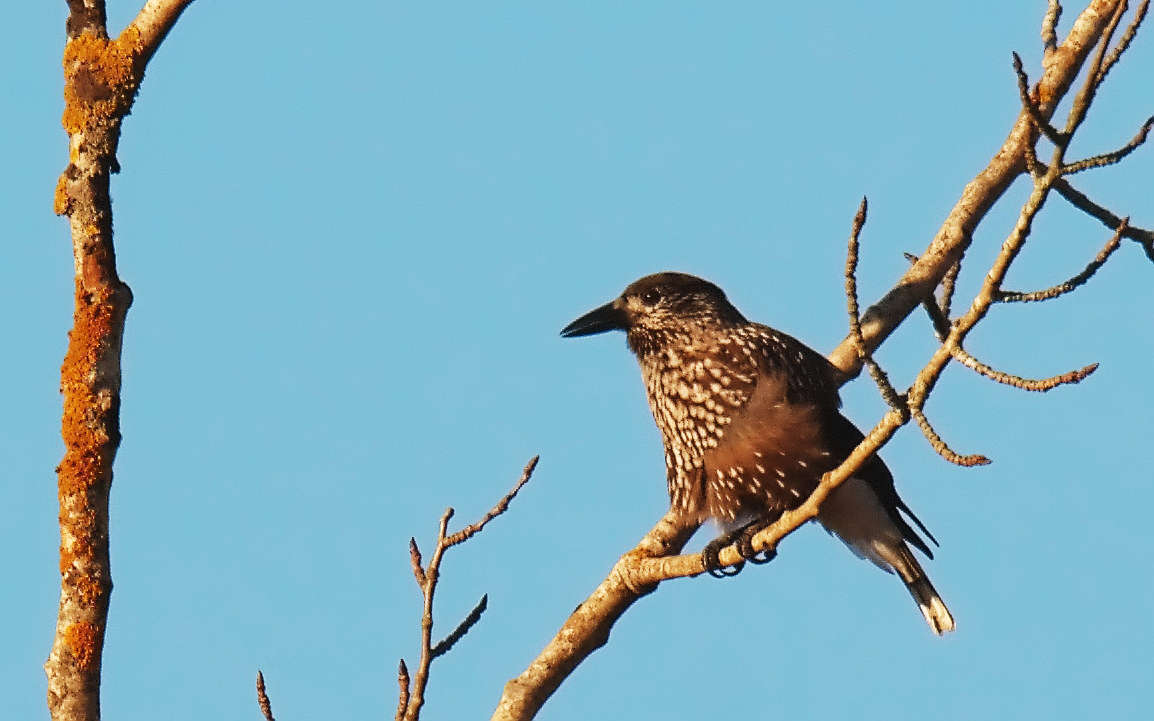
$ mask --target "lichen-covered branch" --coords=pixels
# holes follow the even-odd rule
[[[61,120],[69,140],[68,164],[56,186],[53,209],[69,219],[73,249],[75,281],[73,326],[61,372],[63,401],[62,430],[66,453],[58,468],[61,594],[53,646],[44,668],[48,678],[47,703],[54,721],[94,721],[100,717],[99,692],[103,644],[111,590],[108,515],[113,463],[120,439],[121,350],[125,319],[133,298],[129,287],[118,278],[113,241],[110,178],[118,169],[116,158],[121,122],[131,109],[146,66],[164,34],[144,35],[131,25],[116,39],[108,39],[104,0],[70,0],[63,57],[65,109]],[[190,0],[151,3],[155,6],[186,6]],[[168,13],[168,29],[180,12]]]

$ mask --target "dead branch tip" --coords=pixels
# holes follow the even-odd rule
[[[964,467],[972,467],[990,464],[991,460],[983,455],[977,454],[962,455],[954,452],[934,429],[921,409],[911,405],[910,412],[932,447],[938,454],[951,463]]]
[[[1092,169],[1109,166],[1119,162],[1139,147],[1144,144],[1152,127],[1154,127],[1154,115],[1145,121],[1137,133],[1127,144],[1116,150],[1063,165],[1061,171],[1062,175],[1070,175]]]
[[[1010,291],[998,291],[995,295],[996,302],[1038,302],[1055,298],[1071,292],[1084,284],[1100,269],[1119,246],[1122,237],[1129,228],[1129,218],[1123,218],[1112,236],[1091,262],[1079,273],[1064,282],[1043,290],[1030,292]]]
[[[406,664],[403,658],[399,662],[398,674],[397,679],[399,688],[398,703],[397,711],[395,715],[395,721],[402,721],[408,708],[410,696],[410,675]]]
[[[487,594],[484,594],[478,603],[454,630],[431,649],[431,658],[436,658],[448,652],[480,619],[487,607]]]
[[[510,491],[498,501],[498,503],[477,522],[469,525],[446,539],[446,546],[453,546],[465,542],[478,533],[492,520],[506,512],[511,502],[519,492],[530,480],[539,460],[539,454],[530,459],[524,468],[518,480]]]
[[[262,671],[258,670],[256,681],[256,688],[258,704],[263,716],[266,721],[275,721],[271,708],[271,704],[266,691],[265,682]]]
[[[426,582],[426,575],[422,565],[422,556],[414,537],[410,537],[409,548],[411,565],[414,578],[419,588],[424,589]]]

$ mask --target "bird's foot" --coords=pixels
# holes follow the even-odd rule
[[[772,561],[776,556],[776,549],[757,551],[753,548],[752,541],[755,535],[772,523],[774,519],[758,519],[733,531],[723,534],[706,544],[702,551],[703,564],[705,571],[715,578],[725,578],[734,576],[742,571],[745,560],[756,565],[761,565]],[[743,560],[731,566],[722,566],[719,557],[721,550],[733,544]]]
[[[702,551],[703,567],[708,574],[715,578],[725,578],[735,576],[745,567],[743,561],[731,566],[722,566],[719,559],[719,552],[733,542],[734,533],[728,533],[720,536],[706,544]]]
[[[743,558],[753,564],[760,565],[768,563],[774,559],[777,554],[775,549],[771,548],[759,552],[754,550],[752,543],[753,537],[768,525],[763,521],[756,521],[747,525],[738,531],[735,543],[738,551]]]

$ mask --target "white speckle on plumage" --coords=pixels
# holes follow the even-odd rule
[[[765,469],[762,465],[758,464],[755,464],[755,466],[758,471],[758,472],[763,474],[767,471]]]
[[[804,461],[802,460],[798,460],[797,463],[800,467],[804,468],[808,468],[808,464]]]
[[[777,474],[779,478],[785,478],[786,474],[785,473],[782,469],[778,468],[779,469],[775,469],[776,473]]]

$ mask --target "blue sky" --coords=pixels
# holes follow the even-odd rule
[[[197,0],[156,55],[125,131],[113,190],[120,271],[136,295],[125,337],[122,443],[112,495],[113,598],[104,668],[103,707],[108,718],[254,719],[254,671],[264,669],[278,719],[392,715],[396,659],[416,651],[420,600],[407,566],[409,535],[429,546],[441,510],[453,504],[462,523],[478,517],[510,486],[529,456],[542,454],[537,474],[506,516],[447,558],[437,617],[446,631],[487,591],[490,607],[479,627],[435,666],[426,719],[483,718],[566,616],[666,509],[662,456],[636,367],[619,336],[563,341],[558,329],[644,273],[674,268],[714,279],[746,314],[830,351],[846,332],[841,272],[848,226],[861,195],[871,198],[859,281],[864,302],[876,299],[904,270],[903,251],[921,251],[964,186],[998,148],[1018,109],[1009,52],[1017,50],[1037,77],[1042,3],[605,3],[344,3],[338,11]],[[953,637],[934,639],[901,587],[814,527],[790,537],[776,562],[725,582],[704,578],[671,582],[637,605],[544,709],[542,719],[633,718],[1138,718],[1145,710],[1154,658],[1150,464],[1153,267],[1130,242],[1084,290],[1050,304],[996,308],[968,346],[986,362],[1037,377],[1100,361],[1101,369],[1081,386],[1033,396],[949,368],[927,411],[958,451],[986,453],[994,465],[970,471],[948,466],[908,427],[883,452],[905,497],[943,544],[929,571],[959,622]],[[71,250],[65,222],[51,214],[53,183],[66,161],[60,71],[65,2],[14,5],[3,55],[9,109],[3,138],[6,257],[1,266],[9,382],[0,434],[0,545],[7,549],[1,607],[0,697],[10,719],[46,718],[43,675],[58,599],[55,473],[60,456],[58,375],[71,315]],[[1010,279],[1015,289],[1046,287],[1080,270],[1109,237],[1104,228],[1052,198]],[[1090,155],[1122,144],[1150,112],[1154,48],[1148,31],[1111,76],[1073,150]],[[1154,152],[1144,147],[1123,165],[1076,180],[1092,196],[1150,228]],[[1019,183],[977,232],[958,303],[972,296],[1027,191]],[[878,354],[896,381],[906,384],[934,348],[926,319],[915,314]],[[844,388],[847,414],[868,427],[884,409],[868,380]],[[110,23],[121,28],[137,6],[113,2]]]

